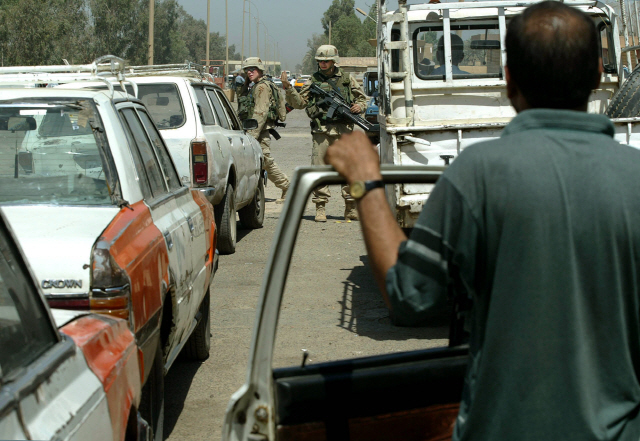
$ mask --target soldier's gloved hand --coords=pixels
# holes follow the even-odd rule
[[[287,89],[291,87],[291,85],[288,80],[288,78],[286,72],[283,71],[281,74],[280,78],[282,82],[284,89]]]
[[[350,109],[351,113],[358,114],[362,112],[360,105],[356,104],[352,104],[351,108]]]

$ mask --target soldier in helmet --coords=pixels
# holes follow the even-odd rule
[[[270,131],[274,129],[276,121],[278,117],[277,113],[278,103],[282,99],[275,87],[271,87],[271,83],[264,75],[265,68],[261,59],[257,57],[249,57],[244,62],[244,73],[248,76],[238,100],[238,115],[242,120],[254,118],[259,123],[257,128],[248,132],[252,136],[260,143],[264,158],[263,168],[267,171],[268,179],[273,182],[276,187],[282,190],[282,195],[275,203],[283,203],[290,184],[289,178],[280,169],[272,157],[270,151],[271,140]]]
[[[335,46],[329,45],[322,45],[317,49],[315,58],[318,63],[318,69],[298,93],[290,84],[284,71],[281,76],[282,82],[285,89],[287,102],[293,107],[299,109],[305,109],[311,120],[311,130],[313,142],[312,151],[312,165],[325,165],[324,157],[328,147],[342,135],[353,131],[353,124],[343,120],[327,118],[326,111],[318,107],[315,102],[315,97],[308,91],[311,84],[316,83],[322,88],[327,91],[333,90],[339,93],[351,107],[351,112],[356,114],[364,112],[366,108],[366,96],[362,88],[352,76],[338,67],[338,52]],[[324,186],[314,190],[312,201],[316,204],[315,222],[326,222],[325,206],[330,196],[329,186]],[[355,201],[348,192],[348,187],[344,186],[342,190],[342,195],[345,200],[345,220],[358,220]]]

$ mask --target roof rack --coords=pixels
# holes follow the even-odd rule
[[[213,76],[206,72],[204,66],[192,62],[186,61],[182,64],[165,64],[153,65],[131,66],[127,66],[127,77],[153,76],[176,76],[193,78],[204,81],[214,82]]]
[[[91,64],[79,65],[73,65],[69,64],[61,65],[35,66],[22,66],[0,67],[0,84],[22,86],[35,84],[66,83],[82,81],[101,82],[106,83],[113,96],[114,90],[114,83],[118,83],[125,92],[124,82],[131,83],[125,80],[125,61],[121,58],[111,55],[105,55],[94,60]],[[133,88],[137,89],[134,83]]]

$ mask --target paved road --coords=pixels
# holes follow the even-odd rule
[[[310,351],[310,363],[441,345],[446,344],[446,329],[397,328],[390,325],[388,314],[366,263],[366,254],[358,222],[343,222],[344,203],[339,195],[339,187],[334,187],[327,213],[329,222],[321,224],[314,223],[314,208],[310,201],[303,218],[291,266],[280,319],[274,363],[277,367],[300,364],[302,347]],[[203,363],[178,361],[166,376],[165,437],[170,440],[219,440],[225,411],[230,397],[244,382],[256,305],[272,239],[282,206],[274,203],[280,192],[270,183],[266,189],[267,202],[264,228],[256,230],[240,230],[236,253],[229,256],[221,256],[219,269],[212,284],[211,322],[212,342],[210,358]],[[311,142],[308,119],[303,111],[295,110],[288,115],[286,128],[281,130],[282,140],[272,143],[272,154],[284,172],[291,176],[295,167],[310,164]]]

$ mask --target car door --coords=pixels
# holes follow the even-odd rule
[[[192,308],[192,270],[193,266],[190,225],[180,205],[182,196],[190,191],[186,187],[182,187],[175,172],[166,174],[153,142],[150,138],[138,113],[143,111],[132,106],[123,106],[118,110],[126,123],[125,130],[129,131],[130,137],[133,141],[132,152],[139,176],[144,176],[149,185],[151,197],[144,200],[148,206],[154,223],[165,238],[169,259],[171,294],[171,301],[175,316],[184,320],[176,320],[171,330],[172,335],[167,339],[172,343],[165,355],[165,365],[170,366],[176,355],[176,345],[193,325],[186,318]]]
[[[310,194],[316,186],[344,184],[344,180],[329,167],[299,168],[294,175],[287,202],[284,207],[269,258],[259,300],[257,317],[254,328],[246,383],[231,397],[223,428],[223,440],[292,439],[319,440],[442,440],[450,438],[459,407],[468,358],[468,349],[453,332],[447,346],[447,329],[397,328],[388,323],[382,334],[378,325],[387,313],[379,293],[363,292],[361,297],[350,296],[351,309],[318,314],[288,312],[292,307],[282,300],[285,286],[297,297],[301,296],[300,289],[314,282],[286,280],[296,269],[296,262],[292,263],[295,241],[304,242],[304,237],[296,237]],[[383,167],[382,174],[385,183],[434,183],[444,169],[439,167]],[[291,317],[313,321],[314,331],[286,333],[301,341],[274,344],[279,320],[286,327],[296,329],[296,322]],[[358,358],[316,362],[316,355],[330,360],[347,339],[357,345],[344,351],[350,354],[371,353],[370,346],[379,342],[392,353],[381,353]],[[394,332],[397,340],[411,336],[415,350],[393,353],[393,338],[388,342],[386,331]],[[375,283],[365,267],[360,265],[358,282],[351,281],[350,286]],[[424,339],[414,337],[423,333],[441,341],[441,347],[425,349]],[[322,344],[329,331],[339,337],[321,353],[311,348]],[[363,319],[357,333],[340,322]],[[317,326],[321,315],[338,321],[338,325]],[[308,245],[297,255],[305,263],[312,251]],[[357,303],[373,301],[379,304],[357,311]],[[329,302],[327,292],[311,296],[319,302]],[[274,358],[274,349],[282,349],[287,356],[280,359]],[[341,304],[346,303],[349,283],[345,283],[344,298],[340,292]],[[318,278],[330,283],[329,276],[319,270]],[[301,358],[291,367],[296,348]],[[348,244],[341,243],[335,250],[343,252]],[[346,236],[342,233],[335,236],[339,241]],[[324,234],[320,240],[330,240]],[[454,329],[460,324],[456,318]],[[287,364],[279,368],[283,359]],[[344,331],[353,331],[347,337]]]
[[[207,90],[207,94],[214,103],[214,93],[222,107],[213,106],[217,113],[224,112],[230,124],[230,129],[233,133],[233,136],[238,138],[243,147],[243,157],[242,162],[244,165],[245,173],[247,180],[247,198],[252,199],[262,172],[262,153],[261,148],[255,139],[244,131],[240,122],[236,114],[224,93],[219,89]]]
[[[223,186],[225,192],[229,177],[231,167],[236,166],[234,156],[232,152],[231,140],[227,135],[224,129],[216,119],[213,109],[206,95],[206,93],[202,85],[193,84],[192,86],[201,123],[204,136],[209,144],[213,155],[213,166],[217,175],[216,182]],[[235,181],[231,183],[235,188]]]
[[[250,182],[251,172],[252,166],[248,159],[248,152],[251,147],[242,136],[242,132],[235,130],[236,127],[225,111],[220,99],[217,94],[217,89],[210,87],[206,87],[205,90],[213,108],[217,123],[229,141],[232,153],[237,170],[236,205],[241,205],[253,197],[255,186],[251,187]]]
[[[179,345],[174,348],[175,356],[191,333],[196,324],[195,318],[200,304],[208,288],[207,283],[209,279],[207,272],[208,268],[205,264],[209,255],[210,247],[206,240],[205,233],[205,223],[200,206],[194,201],[191,191],[186,187],[181,185],[175,168],[170,155],[160,135],[147,112],[138,107],[137,112],[146,130],[167,181],[169,191],[175,194],[175,200],[178,207],[183,213],[186,219],[190,236],[188,240],[189,258],[190,264],[186,273],[190,290],[192,291],[189,305],[181,305],[179,313],[184,315],[178,320],[190,323],[187,332],[183,334]]]
[[[107,400],[101,382],[89,368],[81,351],[75,345],[72,339],[58,333],[41,295],[38,291],[7,230],[4,221],[0,220],[0,439],[20,439],[99,440],[110,441],[114,439]]]

